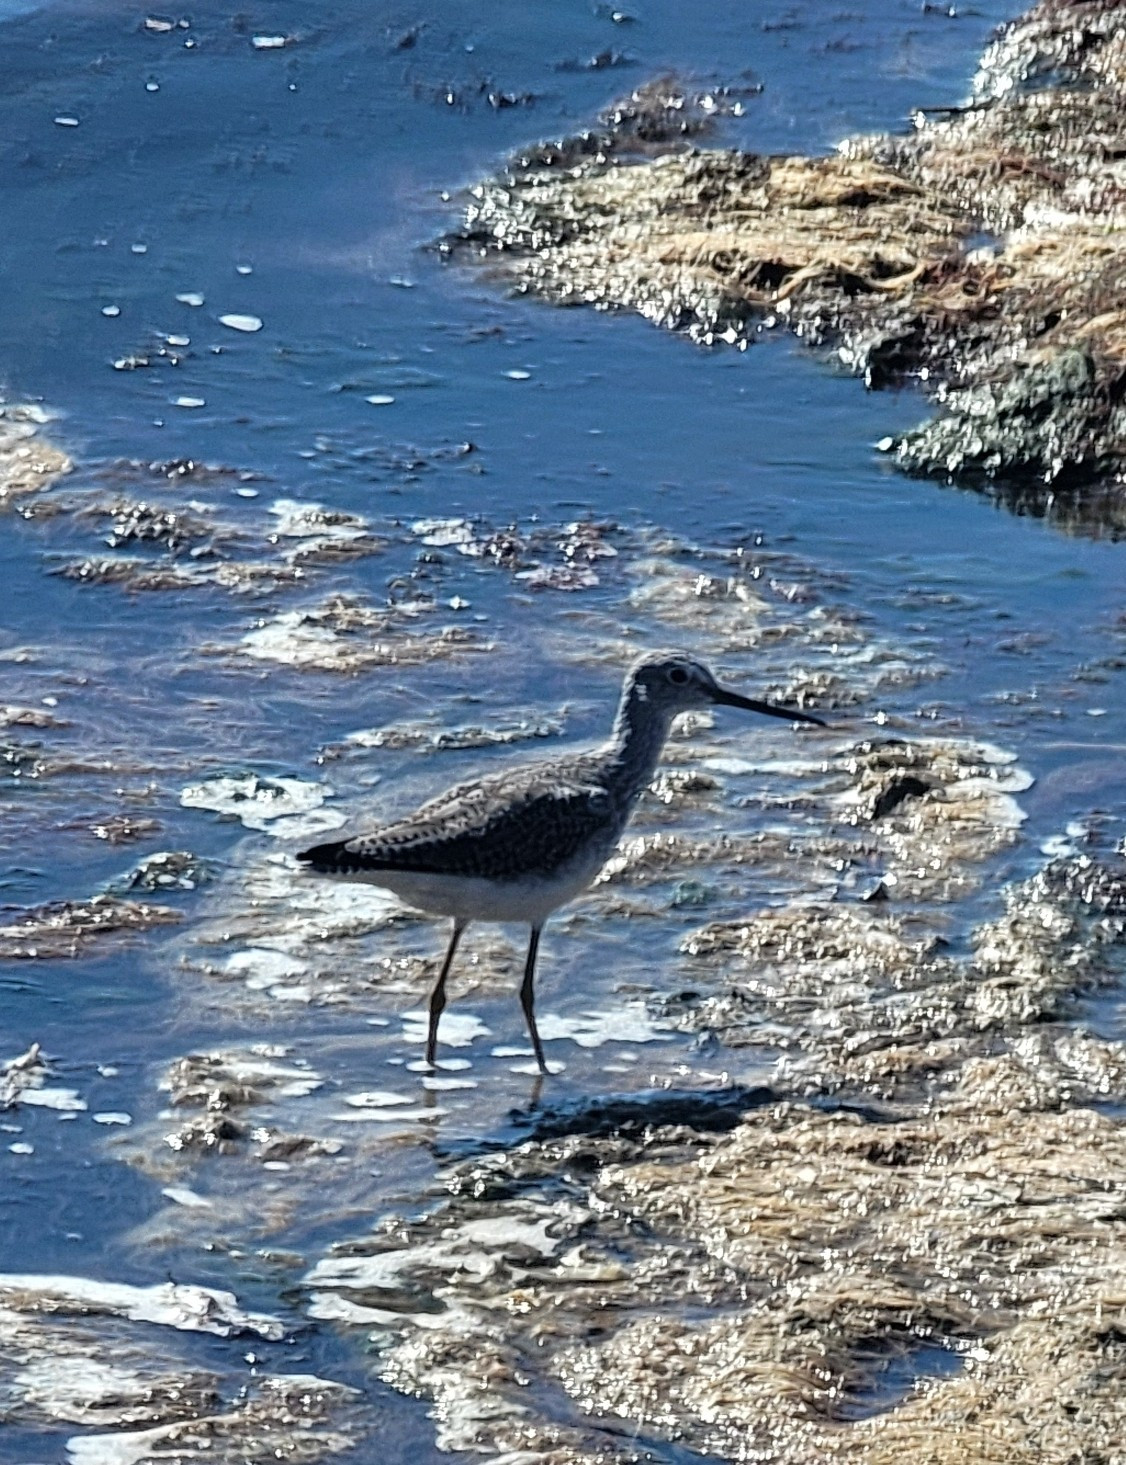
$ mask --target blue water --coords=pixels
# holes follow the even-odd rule
[[[379,600],[417,552],[401,525],[421,516],[481,515],[491,524],[557,523],[587,515],[722,546],[758,534],[840,579],[842,597],[879,632],[929,642],[949,675],[908,696],[951,724],[1014,749],[1038,781],[1022,799],[1030,821],[1006,874],[1029,868],[1040,842],[1074,817],[1122,819],[1121,545],[1068,537],[1040,521],[1016,518],[976,495],[896,476],[872,444],[927,413],[916,394],[872,394],[780,336],[742,353],[702,350],[635,320],[504,298],[469,269],[448,266],[427,246],[457,218],[457,193],[518,146],[583,127],[617,94],[670,67],[704,85],[746,86],[745,116],[725,122],[716,140],[768,151],[826,151],[849,132],[903,127],[911,109],[964,97],[978,51],[1006,7],[989,0],[953,20],[901,0],[685,8],[673,0],[645,0],[630,24],[589,3],[375,6],[348,0],[321,11],[279,0],[242,9],[194,8],[187,29],[146,31],[143,12],[100,3],[0,7],[7,84],[0,99],[0,279],[0,383],[9,399],[41,401],[76,465],[66,493],[130,484],[117,461],[191,458],[255,474],[256,501],[227,479],[183,488],[249,528],[274,497],[310,498],[366,516],[390,541],[386,554],[323,571],[318,590],[355,589]],[[109,847],[68,826],[69,815],[114,807],[113,778],[81,774],[1,792],[0,901],[16,906],[89,894],[150,848],[182,848],[236,862],[244,830],[178,806],[178,789],[194,775],[237,767],[317,777],[316,751],[349,729],[413,715],[465,689],[465,674],[442,668],[346,681],[231,668],[198,655],[201,644],[235,639],[269,608],[212,591],[129,596],[50,575],[65,558],[98,551],[97,535],[71,518],[5,521],[0,547],[0,650],[39,648],[31,665],[0,661],[0,702],[50,694],[101,747],[133,754],[161,834],[141,847]],[[39,1040],[96,1108],[152,1111],[155,1076],[171,1057],[230,1037],[218,1002],[207,1027],[185,1030],[170,977],[139,943],[109,958],[0,967],[0,1027],[5,1055]],[[132,1244],[131,1229],[161,1206],[158,1185],[90,1141],[89,1125],[42,1111],[21,1117],[35,1156],[0,1155],[0,1255],[4,1267],[163,1281],[170,1257]],[[553,659],[549,640],[579,603],[517,593],[511,583],[458,563],[442,593],[466,594],[506,644],[512,696],[546,708],[573,703],[568,733],[599,731],[614,678]],[[181,365],[124,371],[113,362],[185,334]],[[429,1459],[430,1429],[418,1405],[395,1403],[417,1460]],[[231,1285],[232,1264],[185,1251],[183,1276]],[[405,1155],[390,1187],[408,1198],[430,1161]],[[226,312],[258,315],[263,330],[242,336],[217,321]],[[270,1288],[240,1278],[247,1305],[273,1306]],[[323,1015],[348,1063],[347,1021]],[[300,1041],[305,1015],[277,1025],[277,1036]],[[292,37],[285,48],[254,50],[253,35]],[[326,1340],[315,1366],[347,1371]],[[533,100],[494,109],[489,91]],[[21,1435],[11,1460],[38,1458]]]

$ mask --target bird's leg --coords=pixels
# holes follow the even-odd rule
[[[445,985],[459,941],[467,922],[455,920],[450,941],[439,975],[430,996],[429,1005],[429,1020],[425,1059],[431,1067],[435,1066],[439,1019],[446,1004],[445,993]]]
[[[541,1041],[537,1029],[534,1012],[534,972],[541,931],[541,926],[532,925],[531,934],[526,962],[524,976],[520,992],[520,998],[538,1066],[541,1074],[547,1074],[548,1070]]]

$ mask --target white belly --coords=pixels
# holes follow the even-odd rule
[[[550,879],[497,882],[480,878],[391,871],[377,871],[334,877],[387,889],[409,905],[429,913],[447,916],[464,921],[543,923],[551,912],[573,899],[590,885],[604,862],[604,856],[595,862],[589,860],[574,866]]]

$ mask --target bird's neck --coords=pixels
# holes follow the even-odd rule
[[[613,727],[608,751],[611,782],[618,799],[626,805],[632,804],[649,783],[660,758],[674,714],[647,701],[644,689],[631,684],[624,690]]]

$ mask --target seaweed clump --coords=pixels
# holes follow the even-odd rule
[[[1047,515],[1065,527],[1118,534],[1126,528],[1126,251],[1121,247],[1126,215],[1126,36],[1119,7],[1104,0],[1044,0],[1001,31],[983,58],[970,104],[916,117],[911,134],[850,138],[830,157],[770,156],[693,146],[692,131],[639,134],[629,104],[606,114],[603,131],[583,135],[584,146],[548,146],[514,159],[502,176],[471,188],[462,226],[444,247],[482,260],[508,284],[562,303],[631,310],[702,342],[745,345],[764,327],[785,323],[814,346],[831,349],[872,387],[918,379],[940,410],[934,420],[881,444],[905,471],[984,488],[1016,511]]]

